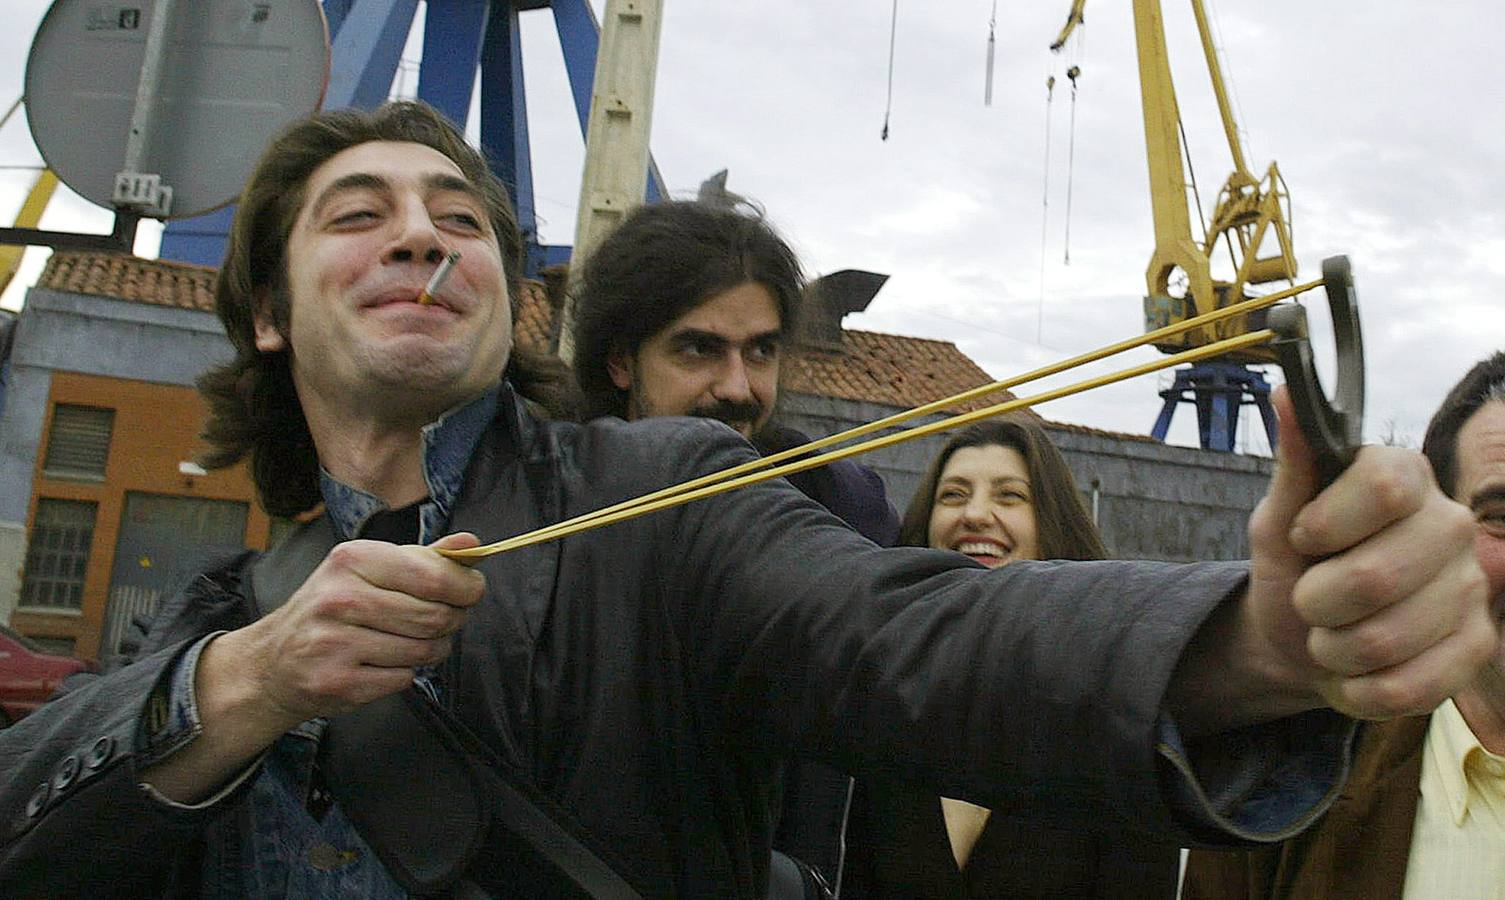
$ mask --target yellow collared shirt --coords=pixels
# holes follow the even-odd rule
[[[1505,900],[1505,756],[1492,753],[1480,744],[1452,700],[1445,701],[1432,716],[1423,752],[1419,800],[1404,888],[1404,900]]]

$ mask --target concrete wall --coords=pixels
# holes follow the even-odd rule
[[[1117,557],[1181,561],[1248,558],[1247,518],[1264,493],[1274,464],[1266,458],[1215,452],[1059,427],[1048,429],[1071,467],[1090,508],[1096,490],[1099,528],[1110,551]]]
[[[61,370],[167,384],[188,385],[207,367],[230,359],[231,350],[215,317],[208,313],[32,288],[18,317],[0,421],[0,621],[8,621],[19,597],[21,568],[25,552],[25,530],[36,462],[40,449],[53,370]]]
[[[6,388],[9,382],[9,361],[11,346],[11,341],[15,328],[17,317],[16,313],[6,310],[0,310],[0,416],[3,416]]]
[[[1245,558],[1248,554],[1246,519],[1264,491],[1273,464],[1267,459],[1164,445],[1157,442],[1071,428],[1047,427],[1067,460],[1090,509],[1095,496],[1099,527],[1110,552],[1119,557],[1178,561]],[[797,394],[784,396],[779,420],[816,438],[897,413],[892,407]],[[902,514],[922,475],[948,435],[940,434],[868,453],[859,459],[882,476],[891,499]]]

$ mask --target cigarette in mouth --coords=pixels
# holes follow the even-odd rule
[[[461,254],[458,250],[451,250],[438,266],[422,292],[418,295],[417,302],[421,305],[430,305],[434,300],[434,296],[443,285],[450,275]]]

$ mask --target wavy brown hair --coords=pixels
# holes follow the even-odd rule
[[[232,360],[201,375],[197,384],[210,409],[203,436],[209,447],[199,460],[207,469],[224,468],[247,458],[261,504],[272,515],[293,516],[310,510],[320,502],[318,457],[294,387],[288,351],[265,353],[255,348],[255,314],[260,293],[275,326],[287,335],[291,303],[286,283],[286,243],[304,202],[307,180],[325,162],[347,148],[374,141],[412,142],[431,147],[452,160],[482,197],[501,251],[510,296],[516,298],[524,245],[507,191],[462,133],[431,107],[417,102],[394,102],[370,111],[349,109],[321,112],[296,122],[280,133],[263,153],[242,192],[214,289],[216,310],[236,354]],[[555,415],[571,417],[578,411],[569,370],[556,359],[531,354],[512,347],[506,374],[522,393]]]
[[[628,392],[616,386],[609,373],[608,360],[614,352],[636,353],[643,343],[668,327],[673,321],[718,294],[750,281],[765,286],[777,300],[782,335],[795,333],[806,281],[794,252],[757,210],[743,207],[729,208],[690,199],[642,205],[626,217],[597,247],[584,262],[577,287],[573,329],[574,369],[589,417],[628,415]]]
[[[1453,498],[1457,485],[1457,439],[1462,427],[1488,402],[1505,400],[1505,352],[1497,352],[1478,363],[1453,387],[1429,423],[1423,443],[1423,452],[1432,465],[1437,482],[1444,492]]]
[[[1003,416],[969,426],[951,437],[931,464],[905,512],[897,544],[907,546],[928,546],[930,521],[937,487],[946,464],[955,452],[964,448],[996,445],[1016,449],[1024,459],[1030,484],[1030,494],[1041,559],[1101,560],[1108,556],[1097,529],[1083,503],[1072,474],[1063,457],[1038,422],[1024,417]]]

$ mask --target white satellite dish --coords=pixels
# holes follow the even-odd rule
[[[196,216],[233,201],[269,139],[286,124],[318,109],[327,85],[330,65],[327,26],[318,0],[213,0],[110,2],[95,0],[56,0],[42,21],[31,48],[25,75],[26,106],[33,138],[48,166],[74,191],[102,207],[117,206],[116,176],[125,170],[132,123],[150,123],[138,140],[137,172],[158,176],[171,195],[170,219]],[[148,39],[154,14],[164,10],[159,58],[148,57]],[[149,100],[149,116],[138,115],[138,85]],[[149,79],[141,78],[146,61]]]

